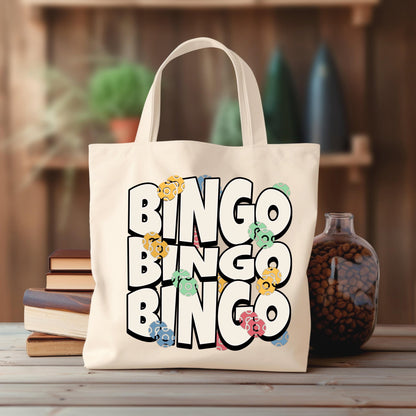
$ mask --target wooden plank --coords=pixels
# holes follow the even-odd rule
[[[24,328],[24,326],[23,322],[1,322],[0,325],[0,335],[15,334],[19,334],[24,335],[28,333]]]
[[[155,72],[170,53],[179,43],[178,36],[178,31],[180,11],[154,10],[146,10],[134,11],[135,15],[139,22],[139,30],[138,61],[148,66]],[[178,87],[179,79],[179,66],[172,62],[163,72],[162,80],[161,111],[158,140],[163,140],[183,137],[182,123],[178,122],[180,118],[180,108],[185,104],[181,98],[180,88]]]
[[[353,368],[310,368],[307,373],[282,373],[239,371],[184,369],[154,370],[88,370],[83,367],[68,366],[31,366],[30,371],[24,366],[3,366],[0,370],[0,383],[38,383],[49,384],[62,383],[69,384],[90,383],[99,384],[104,383],[129,384],[254,384],[293,385],[358,385],[365,386],[369,385],[388,386],[416,386],[416,370],[408,368],[391,368],[387,371],[383,368],[369,368],[365,369]]]
[[[120,58],[120,52],[122,40],[120,34],[120,24],[118,24],[120,16],[120,10],[102,8],[94,10],[91,15],[91,23],[90,34],[93,47],[92,52],[98,59],[97,66],[99,67]]]
[[[29,357],[25,350],[0,350],[0,366],[10,366],[8,365],[17,366],[70,366],[83,366],[83,362],[82,357],[78,356],[64,357]]]
[[[351,135],[368,131],[367,116],[369,112],[368,106],[368,84],[366,76],[367,58],[367,40],[365,28],[356,28],[351,25],[350,16],[341,10],[325,8],[319,10],[319,23],[320,41],[328,46],[334,59],[339,75],[345,102],[345,107],[348,125]],[[343,171],[321,171],[319,191],[319,206],[322,211],[319,215],[319,233],[323,226],[323,212],[350,212],[354,214],[355,229],[359,235],[366,237],[369,232],[367,221],[367,198],[368,192],[366,180],[367,171],[352,170],[361,180],[351,181],[351,173]],[[359,166],[365,167],[371,165],[372,160],[371,155],[367,154],[361,159],[357,156],[356,160],[361,162]],[[325,157],[329,157],[335,167],[337,161],[344,165],[347,161],[332,155],[323,155],[323,163],[325,163]],[[331,192],[335,188],[342,189],[342,192]]]
[[[0,336],[0,350],[6,351],[17,350],[25,351],[26,347],[25,345],[26,343],[26,336],[22,336],[21,334],[11,334],[7,336],[1,335]]]
[[[227,78],[228,73],[232,71],[231,63],[223,51],[212,49],[206,49],[182,56],[173,64],[177,70],[177,78],[175,99],[179,106],[177,117],[180,121],[180,130],[178,138],[208,141],[211,133],[211,128],[219,98],[223,96],[228,86],[234,91],[235,77]],[[224,42],[225,31],[221,31],[226,27],[226,19],[224,11],[184,11],[178,13],[178,21],[177,40],[178,44],[186,40],[200,36],[215,37]]]
[[[214,72],[205,71],[204,83],[200,79],[196,82],[189,77],[183,77],[188,83],[187,87],[192,91],[192,95],[202,95],[204,102],[198,110],[199,115],[202,124],[193,124],[189,121],[187,126],[191,125],[197,128],[197,137],[206,140],[209,135],[210,125],[214,116],[215,105],[222,94],[213,85],[213,80],[218,76],[212,76]],[[370,166],[373,161],[372,153],[354,153],[345,153],[323,154],[320,159],[320,168],[361,168]],[[79,170],[84,170],[88,169],[88,161],[87,156],[70,159],[66,159],[62,157],[53,158],[46,163],[41,165],[47,170],[63,170],[69,167]],[[205,54],[198,57],[204,57],[205,65],[207,60],[210,65],[215,62],[212,55]],[[31,158],[29,162],[31,167],[35,168],[39,166],[39,159],[35,158]],[[194,137],[192,133],[184,136],[183,130],[177,137]],[[203,92],[195,92],[199,89],[203,90]],[[195,117],[191,117],[192,121],[195,122]],[[195,64],[192,67],[194,73]],[[187,111],[184,113],[189,113],[192,111]],[[160,126],[163,127],[163,121]]]
[[[260,11],[244,10],[237,10],[227,12],[227,28],[229,39],[227,46],[230,48],[243,58],[251,68],[258,81],[261,90],[262,81],[264,77],[266,68],[262,65],[262,55],[264,55],[260,47],[257,47],[262,20],[259,15]],[[234,73],[231,82],[235,83]]]
[[[376,327],[373,336],[367,344],[365,344],[364,349],[368,350],[387,351],[413,351],[416,346],[416,326],[395,326],[381,325]],[[14,343],[20,343],[22,347],[20,349],[24,349],[25,338],[31,333],[24,329],[23,323],[0,323],[0,349],[7,349]]]
[[[363,350],[374,351],[411,351],[416,352],[416,337],[398,337],[400,336],[392,337],[388,337],[376,336],[378,337],[373,337],[363,346]]]
[[[189,406],[185,407],[180,406],[165,408],[167,407],[153,406],[149,407],[145,406],[138,407],[124,406],[98,407],[100,406],[52,407],[37,406],[35,407],[17,406],[13,407],[5,406],[1,410],[6,414],[16,416],[42,416],[46,415],[51,416],[58,414],[61,416],[85,415],[90,416],[113,416],[114,414],[126,416],[138,416],[143,415],[164,416],[168,413],[171,416],[181,416],[188,415],[209,416],[215,415],[230,416],[268,416],[273,415],[296,416],[302,415],[305,416],[315,415],[324,416],[353,416],[357,415],[364,416],[392,416],[392,409],[368,408],[342,408],[304,407],[300,408],[282,407],[202,407]],[[414,416],[414,409],[394,408],[394,416]]]
[[[407,336],[416,337],[416,325],[377,325],[374,331],[373,336],[378,337],[376,336],[389,337],[400,337]]]
[[[377,5],[379,2],[379,0],[320,0],[257,0],[257,4],[258,3],[262,5],[285,6],[296,7],[311,7],[315,6],[324,7],[340,7],[360,5]]]
[[[416,255],[416,239],[414,231],[415,224],[416,196],[416,143],[415,138],[416,120],[413,114],[416,103],[416,81],[412,69],[416,63],[414,51],[416,47],[416,3],[411,0],[402,0],[399,8],[395,0],[383,1],[375,16],[374,27],[370,34],[371,49],[370,60],[370,68],[372,75],[370,79],[373,136],[376,141],[375,150],[375,166],[372,183],[373,194],[370,208],[372,225],[372,240],[381,260],[382,277],[380,281],[379,314],[379,322],[408,324],[416,322],[416,288],[414,259]],[[387,195],[396,195],[388,199]]]
[[[295,9],[278,10],[276,14],[277,20],[276,24],[277,40],[276,47],[280,48],[286,59],[291,72],[297,95],[297,100],[299,111],[299,117],[301,121],[304,113],[304,101],[306,96],[309,80],[309,72],[319,39],[318,20],[319,14],[319,10],[309,9]],[[299,139],[304,139],[302,131],[302,137]]]
[[[416,339],[413,337],[372,337],[362,348],[366,351],[411,351],[416,352]],[[0,350],[25,350],[25,340],[29,332],[27,334],[23,335],[19,333],[0,336]]]
[[[9,149],[3,147],[0,153],[0,199],[2,202],[0,205],[0,228],[2,231],[0,235],[0,284],[2,288],[0,292],[0,315],[3,320],[12,320],[12,315],[12,270],[9,240],[12,231],[10,227],[11,206],[8,196],[10,192],[10,178],[8,173],[10,168],[10,154]],[[10,138],[9,113],[9,70],[8,66],[9,50],[9,26],[8,21],[10,18],[9,13],[8,2],[4,1],[0,3],[0,146],[4,146],[5,142]]]
[[[50,252],[57,247],[78,248],[89,248],[89,188],[87,171],[76,173],[68,167],[59,174],[48,174],[45,178],[49,188],[49,201],[51,213],[48,222],[49,248]],[[51,11],[49,20],[50,40],[49,57],[50,63],[81,85],[85,85],[92,67],[91,56],[91,12],[83,9],[76,9],[68,11],[58,9]],[[86,138],[82,150],[86,155],[88,142]]]
[[[80,170],[88,170],[88,159],[86,154],[85,157],[79,158],[68,159],[61,157],[52,158],[44,164],[41,156],[40,158],[32,157],[28,162],[32,168],[36,169],[37,168],[42,167],[46,170],[51,171],[59,171],[67,169],[71,166],[75,169]]]
[[[296,386],[298,387],[275,385],[227,385],[172,384],[142,385],[138,386],[130,384],[30,384],[21,383],[0,385],[0,404],[6,405],[76,405],[132,405],[187,406],[191,405],[206,406],[212,405],[221,406],[289,406],[354,407],[372,408],[376,407],[405,408],[416,407],[416,387],[400,386],[368,386],[364,389],[360,386]]]
[[[322,154],[320,162],[320,167],[324,168],[345,167],[364,167],[372,165],[372,158],[371,154],[356,155],[349,153],[344,153],[342,154]]]
[[[328,357],[312,356],[309,360],[309,367],[346,367],[369,368],[416,368],[416,354],[412,352],[391,352],[369,351],[357,355],[338,357]]]
[[[23,0],[24,3],[34,6],[53,7],[115,7],[161,7],[184,8],[214,7],[219,8],[253,6],[293,7],[339,7],[363,5],[376,5],[381,0],[173,0],[80,0]]]
[[[325,8],[319,11],[320,19],[319,25],[321,37],[321,42],[324,42],[330,49],[335,61],[340,78],[342,89],[344,95],[350,131],[352,134],[364,132],[368,132],[368,103],[367,99],[368,89],[367,75],[366,71],[367,63],[367,40],[365,28],[358,29],[351,26],[349,16],[343,10]]]
[[[394,352],[368,351],[357,355],[336,357],[328,357],[312,356],[309,360],[309,367],[329,367],[352,368],[416,368],[416,354],[412,352]],[[27,365],[28,366],[34,366],[43,365],[48,366],[55,365],[59,366],[74,365],[83,365],[82,357],[28,357],[24,351],[0,351],[0,365],[15,366]]]
[[[22,185],[27,179],[30,172],[27,167],[26,158],[27,151],[15,151],[11,156],[8,168],[9,191],[7,200],[9,205],[10,215],[8,219],[8,254],[11,265],[9,272],[13,283],[7,294],[10,298],[10,306],[7,313],[11,320],[22,320],[23,315],[22,298],[24,291],[27,287],[37,287],[43,282],[47,256],[47,221],[48,217],[47,192],[45,184],[42,180],[34,180],[22,190]],[[44,68],[46,52],[46,27],[41,14],[22,6],[21,2],[7,0],[8,9],[7,28],[10,34],[8,65],[10,95],[7,103],[9,110],[9,115],[8,119],[11,135],[21,132],[30,123],[34,122],[44,107],[45,98],[43,84],[39,82],[40,70]]]

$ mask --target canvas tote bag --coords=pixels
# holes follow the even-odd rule
[[[126,144],[94,144],[89,147],[91,257],[96,286],[92,299],[88,331],[83,356],[86,367],[94,369],[162,368],[183,367],[277,371],[306,371],[310,331],[309,299],[306,272],[316,222],[319,146],[315,144],[267,144],[264,120],[259,90],[253,73],[244,61],[221,43],[208,38],[197,38],[181,44],[168,57],[157,72],[145,104],[135,142]],[[223,49],[232,62],[236,76],[241,118],[243,147],[229,147],[196,141],[180,140],[157,142],[159,124],[162,71],[171,60],[183,54],[203,48]]]

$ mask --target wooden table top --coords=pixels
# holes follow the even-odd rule
[[[310,357],[308,373],[274,373],[204,370],[131,370],[93,371],[85,369],[81,357],[28,357],[25,350],[25,343],[28,333],[20,323],[2,323],[0,330],[0,415],[100,415],[143,414],[168,415],[211,415],[260,416],[269,414],[334,416],[343,415],[416,415],[416,326],[379,326],[363,352],[357,355],[338,357]]]

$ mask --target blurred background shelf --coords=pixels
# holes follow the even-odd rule
[[[184,8],[210,7],[221,8],[249,6],[291,7],[306,7],[359,6],[373,6],[378,4],[380,0],[22,0],[25,4],[44,7],[145,7],[161,7]]]
[[[351,151],[343,153],[322,154],[320,161],[321,168],[345,168],[349,170],[349,177],[351,182],[356,182],[362,179],[362,168],[371,166],[373,159],[370,149],[370,141],[368,136],[363,134],[358,134],[351,137]],[[31,169],[37,169],[42,168],[51,171],[57,171],[71,168],[79,170],[88,170],[88,161],[87,156],[72,159],[68,159],[61,157],[52,158],[43,164],[41,157],[32,157],[27,158]]]
[[[63,157],[55,157],[45,162],[43,162],[41,157],[35,156],[29,156],[27,160],[30,168],[35,169],[42,169],[52,171],[68,169],[72,168],[79,170],[88,170],[88,160],[87,156],[81,157],[75,159],[71,159]]]
[[[351,23],[355,26],[366,26],[371,22],[373,13],[373,7],[379,4],[379,0],[21,0],[24,4],[43,8],[50,7],[90,7],[94,8],[123,7],[161,8],[182,9],[215,9],[242,8],[287,7],[347,7],[351,8]]]

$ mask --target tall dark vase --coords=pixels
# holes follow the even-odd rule
[[[281,52],[277,49],[271,57],[268,68],[263,96],[263,104],[268,140],[269,143],[285,143],[298,142],[301,136],[300,125],[296,97],[291,74],[288,66]]]
[[[310,75],[306,109],[305,126],[305,134],[307,141],[321,144],[321,152],[340,152],[349,150],[349,135],[347,126],[345,106],[340,80],[334,61],[327,46],[323,44],[319,48],[314,60]]]

